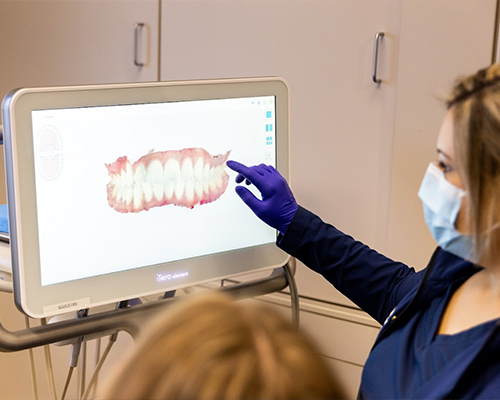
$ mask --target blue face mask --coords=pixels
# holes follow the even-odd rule
[[[418,194],[423,204],[425,220],[432,235],[440,247],[447,251],[471,262],[476,262],[477,258],[474,253],[474,238],[470,235],[466,235],[462,234],[455,229],[455,223],[465,192],[447,181],[442,171],[432,162],[428,168],[424,177]]]

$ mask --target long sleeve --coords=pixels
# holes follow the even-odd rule
[[[393,261],[321,220],[319,217],[300,206],[285,234],[278,237],[277,245],[289,254],[297,258],[308,267],[322,275],[343,294],[378,321],[382,323],[402,298],[418,285],[421,277],[415,270],[402,263]]]

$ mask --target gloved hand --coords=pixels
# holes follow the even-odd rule
[[[235,190],[240,197],[262,221],[284,234],[291,222],[298,208],[297,203],[286,180],[282,177],[276,169],[271,166],[263,164],[256,166],[248,167],[240,163],[233,161],[227,161],[227,166],[239,174],[236,178],[236,183],[242,183],[245,179],[247,184],[253,184],[261,192],[262,200],[257,198],[246,188],[242,186],[237,186]]]

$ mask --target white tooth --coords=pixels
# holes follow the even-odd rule
[[[217,187],[216,188],[216,184],[214,180],[210,180],[212,181],[209,181],[209,188],[211,192],[216,191]]]
[[[222,174],[223,170],[223,166],[219,166],[215,168],[214,169],[214,175],[216,176],[220,176]]]
[[[163,168],[161,162],[158,160],[153,160],[149,165],[147,169],[147,180],[152,183],[163,182]]]
[[[215,183],[217,187],[217,188],[221,188],[223,185],[223,181],[221,176],[220,175],[215,179]]]
[[[165,180],[164,187],[165,197],[169,200],[172,198],[174,190],[175,182],[177,181],[168,180],[166,182]]]
[[[210,176],[210,166],[207,162],[207,164],[205,164],[203,171],[203,179],[205,180],[209,180]]]
[[[185,191],[186,197],[189,202],[192,202],[194,199],[194,184],[193,180],[186,180],[185,185]]]
[[[143,184],[146,182],[146,170],[143,164],[142,163],[138,165],[135,172],[135,182],[142,185]]]
[[[182,164],[181,171],[181,177],[186,180],[187,179],[193,179],[193,166],[191,158],[187,157],[188,158],[185,158]]]
[[[126,186],[127,179],[126,174],[126,170],[122,170],[120,176],[120,180],[121,186]]]
[[[160,201],[163,199],[163,166],[159,160],[153,160],[149,165],[147,169],[147,181],[151,184],[154,195],[157,200]]]
[[[194,190],[196,194],[199,199],[203,196],[203,190],[204,192],[203,186],[204,186],[201,182],[197,181],[194,185]]]
[[[120,174],[114,174],[114,178],[116,186],[122,187],[121,186],[122,182]]]
[[[110,177],[111,183],[116,184],[116,174],[112,173],[110,173]]]
[[[157,200],[160,201],[163,199],[163,193],[164,195],[163,188],[163,183],[161,182],[156,182],[152,184],[153,188],[153,192]]]
[[[124,192],[125,199],[124,199],[127,205],[128,205],[132,202],[134,194],[134,190],[132,187],[128,187],[128,185],[125,189],[125,194]]]
[[[127,163],[126,170],[126,185],[129,186],[133,186],[134,182],[134,177],[135,179],[134,173],[132,167],[130,163]]]
[[[146,202],[150,202],[152,200],[153,196],[153,188],[151,183],[146,181],[142,186],[142,188],[144,192],[144,197]]]
[[[209,194],[210,191],[209,184],[206,180],[204,183],[203,181],[203,189],[204,193]]]
[[[134,186],[133,194],[134,204],[134,208],[137,209],[141,206],[144,195],[144,193],[141,185],[137,183]]]
[[[201,158],[198,158],[194,166],[194,179],[197,180],[201,180],[203,176],[204,166],[203,158],[199,157]]]
[[[182,179],[178,179],[175,183],[175,187],[174,190],[176,198],[179,199],[181,198],[184,192],[184,182]]]
[[[113,195],[111,196],[116,198],[117,195],[119,191],[119,188],[116,184],[113,188],[112,194]]]
[[[124,188],[119,188],[118,191],[118,193],[116,197],[117,202],[121,202],[123,200],[124,192]]]
[[[180,176],[181,175],[179,162],[175,159],[170,159],[165,163],[164,172],[164,177],[163,177],[165,182],[169,181],[173,181],[177,180]]]

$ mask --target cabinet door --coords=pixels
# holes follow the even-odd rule
[[[62,85],[148,81],[158,80],[158,22],[159,4],[158,0],[105,1],[101,0],[56,1],[52,0],[42,1],[9,1],[1,0],[0,5],[0,34],[2,38],[0,42],[0,97],[16,87],[27,86]],[[137,36],[139,48],[138,61],[146,63],[142,68],[134,65],[135,33],[136,23],[145,23],[144,29],[138,28]]]
[[[117,1],[97,0],[58,1],[50,0],[44,1],[22,0],[9,1],[1,0],[0,5],[0,87],[0,100],[12,89],[19,87],[148,81],[158,80],[158,24],[159,0],[139,0]],[[0,203],[6,203],[4,173],[0,174]],[[145,64],[141,67],[134,64],[136,35],[138,43],[137,62]],[[136,23],[145,23],[144,28],[135,28]]]
[[[418,0],[403,1],[401,33],[394,149],[390,202],[387,254],[395,259],[399,259],[419,269],[425,267],[436,244],[425,225],[421,203],[417,195],[425,171],[429,162],[435,160],[437,135],[446,111],[441,99],[445,97],[457,77],[470,74],[490,64],[493,52],[496,0]]]
[[[162,25],[161,80],[278,75],[283,77],[289,84],[291,109],[291,184],[298,202],[335,225],[376,248],[384,250],[386,237],[395,100],[395,86],[400,14],[400,1],[390,0],[376,1],[344,0],[308,1],[162,1]],[[299,291],[303,295],[335,301],[346,301],[322,278],[300,264],[297,274]],[[372,81],[372,68],[374,35],[381,31],[386,33],[380,45],[378,74],[382,82],[379,86]]]

